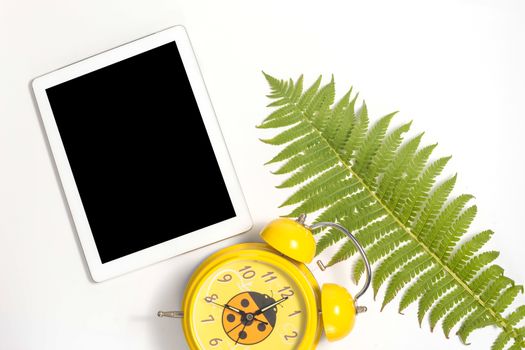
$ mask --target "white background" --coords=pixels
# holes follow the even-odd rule
[[[282,179],[269,173],[272,168],[262,166],[277,150],[257,140],[270,134],[253,128],[267,114],[265,93],[269,92],[260,70],[286,79],[303,73],[310,84],[318,74],[335,75],[339,96],[352,85],[365,97],[373,120],[393,110],[401,111],[395,123],[413,120],[413,132],[425,131],[426,143],[440,142],[435,155],[455,155],[446,173],[459,173],[457,192],[473,193],[480,208],[472,232],[490,227],[497,232],[488,248],[502,251],[498,261],[516,281],[525,282],[523,267],[525,192],[524,176],[525,54],[525,4],[522,0],[370,1],[263,1],[91,0],[0,0],[0,349],[186,349],[178,320],[155,318],[157,309],[179,309],[186,280],[202,259],[219,248],[239,242],[254,241],[263,223],[287,211],[277,208],[289,193],[274,188]],[[33,77],[177,23],[186,26],[256,226],[251,232],[100,284],[91,283],[28,84]],[[359,316],[353,334],[339,343],[320,342],[320,349],[386,349],[429,348],[465,349],[456,337],[446,341],[440,329],[430,333],[426,322],[420,330],[414,306],[399,316],[395,302],[380,314],[379,305],[366,296],[369,313]],[[496,332],[490,329],[474,332],[471,349],[488,349]],[[340,264],[324,274],[313,268],[321,280],[346,280],[350,263]],[[357,290],[349,281],[344,284],[352,290]]]

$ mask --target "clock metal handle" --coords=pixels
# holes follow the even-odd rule
[[[355,295],[354,299],[355,301],[363,295],[369,287],[371,282],[372,274],[371,266],[368,258],[364,249],[354,235],[349,232],[345,227],[337,223],[331,222],[321,222],[308,226],[304,222],[306,218],[306,214],[301,214],[297,220],[300,223],[304,225],[312,231],[318,228],[325,227],[331,227],[337,229],[346,235],[354,245],[360,254],[364,262],[366,271],[366,280],[364,285],[360,291]],[[356,307],[357,312],[362,312],[366,311],[366,307]],[[325,265],[320,261],[318,261],[319,267],[323,270],[325,269]]]

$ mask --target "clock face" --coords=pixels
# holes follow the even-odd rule
[[[313,312],[317,313],[308,302],[308,291],[279,264],[275,264],[270,260],[235,259],[226,261],[214,267],[201,282],[192,299],[191,326],[194,339],[199,349],[269,349],[296,350],[305,348],[304,339],[308,332],[312,332],[312,326],[308,327],[308,313]]]

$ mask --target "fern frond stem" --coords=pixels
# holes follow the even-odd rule
[[[327,145],[341,163],[358,181],[369,194],[381,205],[388,215],[392,217],[397,224],[416,242],[420,245],[422,249],[434,259],[455,281],[459,285],[482,307],[487,310],[494,320],[499,324],[502,329],[511,334],[512,337],[516,339],[519,336],[514,328],[504,318],[472,291],[472,289],[444,262],[421,241],[417,235],[416,235],[399,219],[381,199],[352,168],[349,163],[344,160],[337,151],[324,136],[320,130],[315,125],[301,108],[294,104],[306,122],[308,122],[310,126]]]

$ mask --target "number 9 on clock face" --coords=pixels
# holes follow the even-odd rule
[[[249,243],[226,248],[207,259],[195,273],[189,283],[184,300],[184,331],[191,349],[259,349],[308,350],[314,347],[320,338],[319,304],[319,289],[313,275],[304,265],[292,262],[274,251],[265,244]]]

